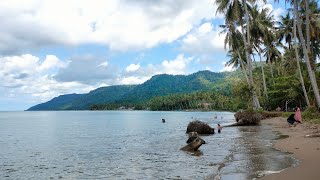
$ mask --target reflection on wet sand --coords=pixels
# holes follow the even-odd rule
[[[277,150],[273,148],[272,141],[276,139],[280,135],[273,133],[270,126],[262,126],[255,126],[237,127],[233,127],[238,129],[240,136],[235,139],[234,144],[231,151],[231,154],[225,157],[225,161],[219,165],[218,172],[214,179],[221,179],[225,180],[230,179],[252,179],[264,176],[267,173],[277,172],[282,170],[293,165],[296,161],[291,157],[289,153],[284,153]]]

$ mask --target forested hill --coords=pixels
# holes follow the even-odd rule
[[[188,75],[169,75],[165,74],[152,76],[152,78],[140,85],[122,85],[103,87],[93,90],[86,94],[71,94],[58,96],[47,102],[36,105],[27,110],[85,110],[90,109],[91,105],[99,104],[118,103],[116,104],[127,103],[141,103],[150,100],[151,98],[173,94],[177,94],[190,93],[200,91],[207,91],[215,87],[215,83],[223,81],[226,73],[216,73],[208,71],[201,71]]]

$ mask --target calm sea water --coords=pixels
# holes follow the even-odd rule
[[[234,127],[224,128],[220,134],[201,137],[208,143],[201,146],[198,153],[190,153],[178,150],[186,144],[187,137],[186,128],[189,122],[196,119],[209,123],[212,127],[216,127],[217,123],[224,125],[234,122],[233,113],[227,112],[161,112],[139,111],[72,111],[68,112],[0,112],[0,179],[215,179],[252,179],[269,172],[279,171],[292,165],[296,162],[290,155],[272,148],[272,143],[278,134],[272,131],[270,126],[246,127]],[[162,123],[161,118],[166,118],[166,123]],[[218,118],[214,119],[216,113]]]

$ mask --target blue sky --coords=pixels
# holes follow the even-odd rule
[[[67,0],[9,0],[11,1],[0,1],[0,110],[24,110],[36,104],[47,101],[61,94],[78,93],[86,93],[98,87],[122,84],[140,84],[157,74],[189,74],[202,70],[210,70],[216,72],[231,70],[229,66],[225,68],[224,63],[227,59],[223,44],[224,38],[218,25],[223,24],[222,16],[215,13],[214,0],[156,0],[152,1],[142,0]],[[271,0],[266,6],[271,7],[275,16],[285,13],[285,4],[274,4]]]

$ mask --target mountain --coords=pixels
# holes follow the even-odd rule
[[[188,93],[199,91],[207,91],[213,89],[219,81],[221,83],[226,75],[225,73],[218,73],[207,71],[200,71],[189,75],[170,75],[166,74],[156,75],[142,84],[138,85],[122,85],[103,87],[93,90],[86,94],[70,94],[58,96],[47,102],[36,105],[28,109],[29,111],[36,110],[86,110],[90,109],[90,106],[96,104],[119,103],[139,103],[144,102],[154,97],[167,95],[171,94]]]
[[[84,110],[89,109],[92,104],[98,104],[109,103],[114,102],[119,99],[127,93],[131,91],[135,86],[136,85],[117,85],[119,86],[115,86],[103,87],[93,90],[86,94],[74,94],[62,95],[58,96],[47,102],[36,105],[28,109],[28,111],[39,110]]]

